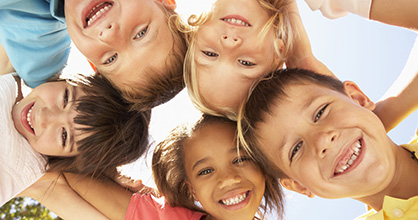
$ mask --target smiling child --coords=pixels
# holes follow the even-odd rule
[[[95,181],[65,173],[66,178],[73,189],[89,202],[111,219],[230,219],[247,219],[262,218],[267,211],[277,211],[278,216],[282,216],[282,193],[277,180],[263,168],[258,166],[242,149],[238,152],[235,140],[235,123],[226,119],[206,115],[192,127],[181,125],[172,131],[168,138],[157,146],[154,152],[152,166],[154,179],[159,190],[164,197],[159,199],[149,195],[133,194],[112,183]]]
[[[394,144],[387,135],[385,128],[380,120],[372,111],[375,107],[374,103],[352,82],[344,82],[308,71],[297,69],[290,69],[278,72],[269,80],[261,82],[254,90],[245,107],[240,122],[241,142],[254,154],[257,161],[268,161],[276,170],[281,183],[284,187],[311,197],[315,195],[326,198],[339,198],[350,197],[365,203],[373,209],[368,215],[373,219],[384,219],[397,216],[391,209],[400,208],[404,218],[416,216],[418,188],[415,172],[418,167],[418,161],[415,154],[418,148],[417,144],[401,145]]]

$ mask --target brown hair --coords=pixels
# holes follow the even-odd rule
[[[247,101],[240,107],[237,124],[238,138],[240,143],[254,158],[257,162],[263,164],[263,166],[270,167],[270,169],[277,177],[282,178],[286,176],[281,170],[273,165],[264,154],[258,147],[260,145],[257,130],[257,126],[265,121],[265,116],[272,113],[272,109],[280,98],[286,97],[286,87],[293,83],[296,84],[306,84],[310,83],[326,87],[340,92],[345,94],[343,84],[341,81],[333,77],[315,73],[309,70],[297,69],[284,69],[273,72],[268,79],[259,82],[252,92]]]
[[[150,119],[150,111],[142,112],[132,110],[132,104],[123,98],[121,92],[114,87],[106,78],[99,76],[94,77],[86,77],[84,81],[88,80],[89,85],[78,84],[86,94],[75,101],[77,115],[74,119],[74,123],[78,125],[76,129],[83,134],[83,138],[77,141],[76,145],[79,153],[76,157],[48,157],[49,170],[78,173],[97,177],[102,176],[114,177],[116,173],[116,167],[130,162],[140,157],[149,148],[148,137],[148,127]]]
[[[148,69],[147,80],[147,87],[129,87],[123,89],[123,96],[129,101],[133,103],[133,108],[140,111],[147,110],[164,103],[170,100],[180,92],[185,87],[183,79],[183,63],[187,48],[186,44],[185,35],[177,29],[175,24],[178,16],[174,11],[161,3],[157,2],[160,7],[166,16],[170,32],[173,38],[173,45],[165,64],[164,70],[160,72],[153,69]]]
[[[152,163],[153,174],[155,183],[160,191],[165,197],[168,203],[172,206],[181,206],[192,210],[204,212],[200,207],[196,205],[194,199],[191,194],[185,181],[187,178],[184,165],[184,145],[187,139],[191,137],[193,133],[205,126],[216,123],[223,124],[228,124],[235,127],[235,122],[225,118],[207,115],[204,115],[194,126],[181,125],[174,129],[166,139],[157,146],[154,152]],[[259,211],[259,214],[263,215],[268,211],[272,211],[277,209],[277,213],[282,216],[283,205],[282,190],[277,178],[270,174],[265,167],[259,166],[260,170],[265,178],[265,182],[264,203],[259,206],[264,212]]]

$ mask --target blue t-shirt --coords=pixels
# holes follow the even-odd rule
[[[67,62],[70,50],[71,41],[68,34],[64,17],[64,0],[25,0],[0,0],[0,43],[5,50],[11,63],[20,77],[24,80],[25,84],[33,88],[45,82],[51,77],[61,72]]]

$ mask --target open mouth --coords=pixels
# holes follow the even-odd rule
[[[106,14],[113,5],[113,3],[111,2],[102,2],[92,8],[87,15],[85,19],[85,28],[89,26],[102,17]]]
[[[345,172],[351,167],[352,167],[359,158],[360,154],[362,150],[362,143],[360,139],[358,141],[354,143],[346,153],[344,157],[338,162],[336,167],[334,171],[334,175],[340,175]]]
[[[243,26],[250,27],[251,25],[246,19],[240,16],[236,15],[230,15],[225,17],[224,17],[219,20],[221,20],[228,23],[232,25],[239,26]]]
[[[22,110],[21,117],[21,122],[26,129],[27,130],[33,134],[35,134],[35,131],[32,124],[33,122],[33,120],[32,111],[35,103],[34,102],[29,104]]]
[[[236,205],[244,201],[248,196],[250,192],[251,191],[248,191],[244,192],[229,198],[220,200],[218,202],[223,205],[229,206]]]

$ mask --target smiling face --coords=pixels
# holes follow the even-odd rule
[[[344,86],[348,96],[337,91],[310,83],[304,84],[293,84],[285,86],[287,96],[279,100],[273,106],[271,115],[266,114],[263,122],[257,125],[257,129],[260,135],[261,148],[265,153],[289,178],[281,181],[285,187],[310,196],[314,194],[325,198],[339,198],[348,197],[357,198],[375,194],[387,187],[393,177],[395,170],[393,147],[394,143],[390,141],[381,122],[372,111],[374,105],[358,88],[353,82],[345,82]]]
[[[51,82],[43,84],[35,88],[32,92],[13,107],[12,112],[13,121],[16,128],[29,142],[32,147],[41,154],[52,156],[74,156],[78,154],[75,144],[75,129],[73,119],[76,115],[74,101],[84,94],[80,89],[69,84],[64,81],[59,82]]]
[[[194,52],[195,56],[196,70],[199,91],[206,101],[212,108],[227,107],[236,109],[247,93],[252,84],[272,70],[276,61],[275,56],[274,41],[281,41],[275,38],[273,27],[269,29],[264,38],[259,37],[263,28],[270,18],[267,10],[262,7],[256,0],[241,0],[238,5],[236,1],[224,0],[217,0],[214,6],[212,15],[208,21],[199,27],[196,35]]]
[[[184,144],[184,151],[185,167],[190,191],[196,200],[200,202],[204,209],[212,216],[217,219],[253,219],[263,197],[265,188],[265,180],[260,170],[250,159],[248,155],[244,151],[240,151],[240,156],[237,155],[236,145],[234,141],[234,137],[235,131],[233,125],[221,124],[210,124],[195,132],[191,138]]]
[[[161,71],[165,64],[167,57],[172,49],[173,39],[167,23],[167,17],[162,10],[158,2],[151,0],[116,0],[112,1],[94,0],[89,1],[81,0],[65,0],[65,15],[69,34],[74,43],[81,52],[96,66],[99,71],[107,77],[120,88],[124,88],[127,84],[136,87],[139,85],[146,85],[146,71],[150,69],[157,71]]]

